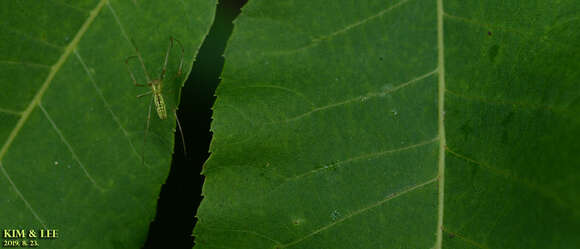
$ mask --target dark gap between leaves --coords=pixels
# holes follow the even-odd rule
[[[175,134],[175,150],[169,175],[166,182],[162,187],[156,213],[156,217],[150,225],[149,233],[143,249],[164,248],[183,248],[191,249],[194,243],[192,233],[196,220],[194,216],[202,199],[201,194],[203,178],[200,174],[202,166],[209,155],[208,151],[211,138],[210,128],[211,116],[211,108],[215,99],[214,94],[224,62],[223,54],[225,47],[233,28],[232,21],[238,16],[241,8],[248,0],[221,0],[217,6],[215,20],[197,55],[192,71],[182,91],[182,96],[178,114],[183,129],[187,152],[187,156],[184,155],[179,132]]]

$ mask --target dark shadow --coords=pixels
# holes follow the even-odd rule
[[[215,99],[214,94],[224,62],[223,53],[228,39],[233,29],[232,22],[239,13],[246,0],[221,0],[217,7],[215,20],[208,35],[204,41],[197,56],[191,73],[182,91],[182,96],[178,114],[183,129],[187,151],[187,157],[183,152],[180,134],[176,131],[175,144],[175,151],[168,179],[162,188],[158,203],[156,216],[150,227],[149,234],[143,249],[149,249],[160,248],[189,249],[193,247],[192,231],[196,221],[194,217],[201,200],[201,190],[203,182],[203,178],[200,174],[202,166],[209,155],[208,151],[211,138],[210,128],[211,116],[211,108]]]

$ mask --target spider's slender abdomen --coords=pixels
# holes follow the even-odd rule
[[[161,120],[165,120],[167,118],[166,107],[162,94],[162,85],[160,80],[154,80],[151,85],[152,89],[153,97],[153,99],[156,109],[158,115]]]
[[[161,120],[165,120],[167,117],[166,107],[165,104],[162,94],[158,93],[155,93],[154,95],[154,99],[156,110],[158,115]]]

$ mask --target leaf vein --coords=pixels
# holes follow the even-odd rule
[[[550,43],[567,49],[571,48],[570,44],[566,44],[562,43],[557,40],[552,39],[545,35],[547,33],[540,33],[533,30],[523,30],[515,28],[500,26],[502,25],[484,23],[477,20],[470,19],[465,17],[458,16],[446,13],[444,13],[444,16],[450,19],[488,29],[494,29],[506,32],[509,32],[517,34],[523,37],[528,37],[532,34],[532,41],[546,41]],[[542,37],[539,40],[538,37]],[[536,33],[536,35],[533,34]]]
[[[43,226],[46,230],[47,226],[45,224],[45,223],[31,205],[26,199],[19,189],[12,180],[8,173],[7,172],[4,168],[3,164],[0,161],[0,169],[16,193],[19,197],[24,203],[25,205],[33,215],[37,221],[39,221]]]
[[[442,230],[444,222],[444,214],[445,174],[445,151],[446,145],[445,122],[445,91],[446,87],[445,76],[444,27],[444,11],[443,0],[437,0],[437,41],[438,71],[439,69],[438,78],[438,135],[440,139],[438,158],[438,166],[437,164],[439,182],[438,180],[437,223],[435,230],[436,238],[434,246],[435,249],[442,249],[442,242],[443,232]]]
[[[116,124],[117,124],[127,140],[135,156],[140,160],[142,160],[142,158],[136,150],[134,145],[131,140],[129,134],[122,124],[120,120],[113,110],[111,106],[105,98],[102,91],[91,74],[86,64],[78,52],[75,50],[74,52],[77,58],[82,65],[84,69],[88,76],[89,80],[102,101],[104,105],[114,120]],[[144,162],[144,163],[149,169],[149,166]]]
[[[150,82],[151,80],[147,71],[141,54],[129,37],[119,17],[111,4],[107,2],[107,5],[113,16],[123,36],[130,44],[135,50],[138,58],[142,66],[146,76],[147,82]]]
[[[20,65],[34,67],[51,68],[51,66],[50,65],[34,63],[21,61],[20,61],[1,60],[0,59],[0,63],[14,65]]]
[[[49,114],[43,106],[41,102],[40,101],[38,105],[60,138],[61,140],[66,146],[71,153],[73,157],[73,159],[77,162],[87,178],[89,179],[96,188],[102,191],[104,190],[103,188],[99,186],[94,179],[87,170],[83,163],[82,163],[70,144],[66,139],[63,134]]]
[[[27,33],[14,29],[13,29],[9,26],[4,24],[0,24],[3,27],[1,28],[9,31],[20,35],[30,40],[41,43],[49,47],[55,48],[58,49],[66,49],[66,48],[56,44],[51,43],[45,40],[42,40],[31,35]]]
[[[397,86],[393,88],[378,92],[371,92],[364,95],[359,96],[339,102],[334,103],[319,107],[314,108],[307,112],[303,113],[291,118],[285,120],[272,122],[267,124],[287,123],[296,121],[301,119],[314,113],[322,111],[344,105],[363,100],[368,99],[385,96],[386,95],[397,91],[422,80],[438,72],[438,69],[435,70],[419,76]]]
[[[24,114],[20,111],[17,111],[8,109],[0,108],[0,112],[2,113],[13,114],[11,115],[16,115],[20,116]]]
[[[462,240],[471,245],[475,246],[480,249],[489,249],[487,246],[483,245],[472,240],[464,236],[454,232],[451,232],[446,229],[442,229],[444,232],[451,236],[456,237]]]
[[[497,100],[491,99],[481,96],[470,96],[459,93],[446,89],[445,92],[456,97],[472,101],[476,101],[492,105],[507,105],[518,106],[523,108],[536,109],[542,109],[551,111],[559,113],[566,116],[570,117],[570,119],[580,123],[580,119],[576,118],[578,117],[576,113],[571,113],[568,109],[556,106],[549,105],[535,104],[526,102],[522,102],[502,100]]]
[[[331,33],[311,40],[308,44],[298,48],[289,50],[277,51],[269,54],[280,55],[291,54],[299,52],[308,49],[317,45],[326,40],[330,40],[335,37],[341,34],[345,33],[374,19],[378,18],[410,1],[408,0],[402,0],[386,8],[373,15],[367,17],[345,26],[341,29],[335,31]]]
[[[382,10],[375,14],[358,21],[348,25],[343,28],[323,37],[322,37],[316,40],[323,41],[321,40],[331,39],[331,38],[340,34],[345,33],[372,20],[382,16],[387,13],[399,7],[408,2],[410,1],[408,0],[402,0],[397,3]]]
[[[378,152],[374,152],[361,155],[339,161],[330,166],[321,167],[309,171],[302,174],[287,178],[286,180],[297,180],[297,179],[309,176],[323,170],[328,170],[339,167],[341,165],[360,160],[378,157],[388,154],[391,154],[408,150],[430,144],[435,142],[439,140],[439,136],[435,138],[431,139],[407,146],[397,148]]]
[[[458,158],[466,161],[470,163],[478,166],[482,169],[484,169],[494,175],[499,176],[511,182],[515,183],[528,189],[534,192],[536,192],[546,197],[554,200],[557,204],[566,209],[572,210],[577,216],[580,215],[580,210],[575,209],[573,205],[565,201],[555,192],[551,190],[546,186],[539,185],[531,181],[531,180],[519,177],[511,172],[507,170],[503,170],[495,167],[493,167],[486,163],[478,161],[474,159],[454,151],[447,147],[446,151]]]
[[[247,233],[252,234],[270,241],[275,243],[279,245],[281,244],[281,242],[272,238],[271,237],[255,231],[250,230],[238,229],[228,229],[214,228],[204,227],[204,229],[218,231],[232,232]]]
[[[464,17],[457,16],[444,12],[444,16],[450,19],[452,19],[466,23],[486,28],[494,28],[505,31],[510,32],[516,33],[522,35],[524,35],[532,32],[528,31],[525,31],[517,29],[505,27],[497,25],[488,24],[484,23]]]
[[[400,192],[390,194],[383,199],[353,212],[337,220],[319,228],[309,233],[302,237],[290,242],[283,245],[279,248],[286,248],[293,245],[297,244],[311,237],[345,221],[357,216],[367,211],[382,205],[387,202],[396,198],[412,192],[425,186],[437,181],[438,177],[435,177],[425,182],[421,183],[411,186]]]
[[[59,4],[70,9],[76,10],[77,11],[81,13],[88,13],[89,11],[85,9],[80,8],[78,7],[65,2],[62,2],[54,0],[49,0],[52,2],[56,4]]]
[[[278,89],[292,93],[301,98],[310,105],[311,105],[314,109],[315,105],[311,100],[306,97],[306,95],[301,92],[294,89],[289,88],[277,85],[263,84],[255,84],[257,85],[252,85],[234,88],[229,90],[230,91],[241,89],[250,88],[267,88]],[[221,80],[225,79],[223,76]]]

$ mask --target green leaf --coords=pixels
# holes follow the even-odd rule
[[[483,1],[479,2],[403,0],[395,1],[342,1],[298,0],[294,1],[249,1],[238,19],[226,53],[226,61],[214,108],[212,153],[204,168],[204,198],[197,215],[199,220],[194,232],[197,248],[334,248],[580,248],[580,157],[580,118],[580,62],[578,1]]]
[[[0,202],[0,229],[58,229],[59,238],[51,240],[38,239],[39,248],[140,248],[144,242],[152,219],[161,185],[167,175],[172,153],[175,124],[174,110],[179,100],[179,91],[191,68],[194,57],[213,19],[216,1],[197,0],[191,1],[117,1],[113,0],[61,1],[3,1],[0,5],[0,41],[0,188],[3,192]],[[176,77],[179,66],[180,48],[177,42],[169,54],[167,77],[163,85],[169,116],[168,120],[159,120],[153,107],[146,143],[144,134],[150,103],[150,95],[139,100],[134,96],[149,91],[149,87],[135,88],[124,61],[127,57],[139,54],[152,79],[159,78],[171,37],[179,40],[184,48],[183,73]],[[148,83],[137,58],[128,63],[140,83]]]

